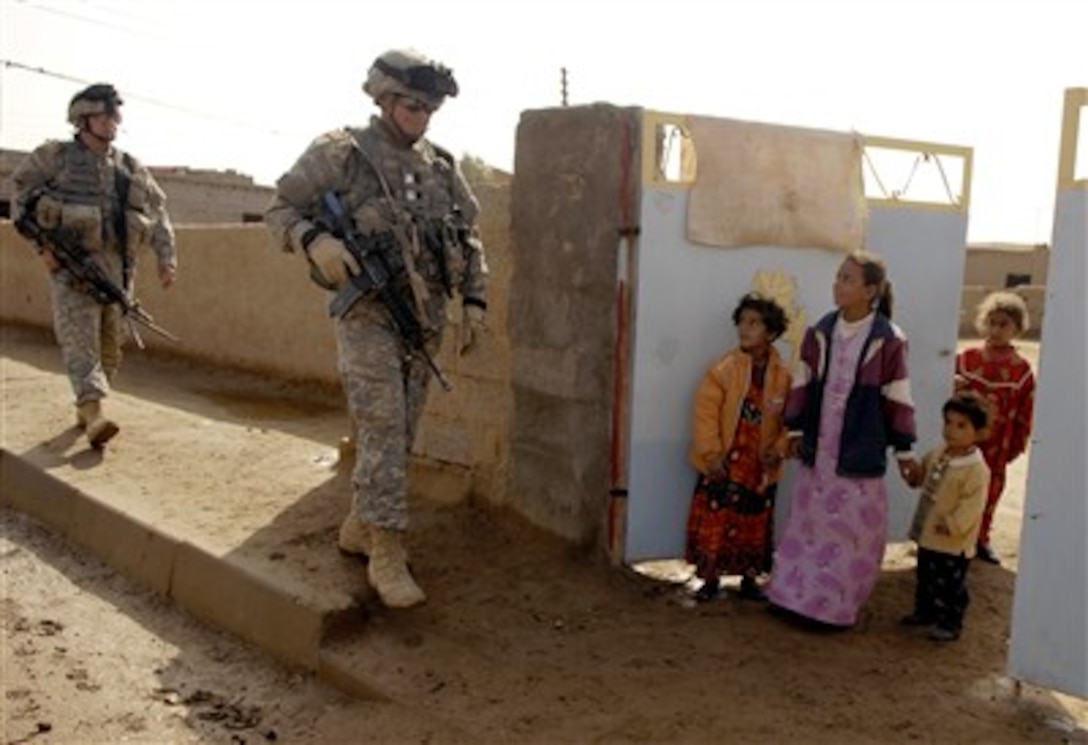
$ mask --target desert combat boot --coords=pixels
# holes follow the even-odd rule
[[[119,432],[120,428],[116,423],[104,416],[100,401],[96,400],[86,402],[77,406],[77,422],[84,430],[88,440],[92,447],[101,448]]]
[[[371,552],[371,545],[370,526],[361,520],[353,507],[340,526],[338,537],[338,547],[343,553],[369,556]]]
[[[360,518],[353,507],[341,524],[338,535],[338,547],[340,551],[346,554],[370,557],[371,551],[371,526]],[[404,548],[405,561],[410,563],[410,556],[406,548]]]
[[[384,605],[390,608],[408,608],[423,603],[426,599],[423,592],[413,579],[407,565],[407,556],[401,540],[402,531],[381,528],[370,526],[371,551],[367,572],[368,581],[378,593]]]

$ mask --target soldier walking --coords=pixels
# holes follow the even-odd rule
[[[424,137],[433,114],[459,90],[451,70],[411,50],[391,50],[376,58],[362,87],[380,110],[365,127],[341,129],[319,136],[280,180],[265,219],[276,243],[285,250],[304,254],[316,282],[338,294],[369,287],[360,277],[365,268],[326,221],[328,194],[340,200],[357,230],[390,270],[390,284],[411,308],[425,331],[425,348],[432,357],[439,349],[449,300],[458,296],[462,305],[460,352],[472,350],[485,327],[487,265],[476,227],[478,205],[453,156]],[[339,533],[341,550],[369,555],[367,578],[387,607],[404,608],[424,602],[425,596],[408,569],[403,537],[409,523],[407,499],[408,460],[432,372],[423,355],[413,352],[379,295],[371,290],[335,321],[339,369],[355,431],[356,458],[352,476],[352,505]]]
[[[105,415],[102,402],[107,396],[121,364],[124,330],[122,306],[115,302],[103,303],[86,284],[63,266],[49,238],[60,229],[73,238],[74,248],[91,261],[117,286],[131,292],[137,249],[149,244],[157,258],[159,279],[165,289],[174,284],[177,268],[173,229],[165,208],[165,196],[147,168],[113,145],[121,120],[122,99],[113,85],[99,83],[76,93],[68,107],[68,121],[77,129],[74,138],[66,141],[48,140],[27,156],[14,171],[14,219],[22,234],[33,241],[51,277],[54,331],[75,397],[77,425],[83,428],[92,447],[101,448],[120,431],[117,423]]]

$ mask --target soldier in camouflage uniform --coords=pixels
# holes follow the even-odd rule
[[[150,244],[157,258],[159,278],[164,288],[173,285],[177,268],[173,230],[165,209],[165,196],[146,167],[113,146],[121,119],[122,98],[111,84],[95,84],[75,94],[68,107],[68,120],[77,130],[74,138],[66,141],[49,140],[37,148],[16,168],[12,176],[15,188],[14,215],[17,224],[28,218],[45,231],[64,227],[76,233],[80,244],[113,282],[130,291],[137,248]],[[54,330],[75,396],[78,423],[93,447],[101,447],[119,431],[118,425],[103,414],[102,404],[119,369],[124,332],[121,307],[117,304],[103,305],[94,299],[83,285],[62,268],[48,241],[36,246],[51,276]]]
[[[303,253],[328,287],[342,289],[361,268],[344,244],[321,224],[323,194],[335,191],[363,236],[394,235],[385,245],[390,265],[398,267],[395,283],[428,331],[430,354],[438,352],[449,300],[458,295],[462,306],[460,351],[472,350],[484,329],[487,266],[476,228],[477,202],[451,154],[423,138],[431,116],[458,88],[450,70],[413,51],[393,50],[376,58],[362,87],[381,111],[364,128],[345,128],[319,136],[280,180],[265,219],[276,243],[285,250]],[[382,302],[371,293],[334,322],[338,347],[338,365],[355,429],[356,458],[352,477],[352,507],[340,530],[339,545],[344,552],[369,554],[368,579],[387,607],[410,607],[426,600],[408,569],[402,537],[408,525],[407,468],[412,443],[432,372],[418,355],[410,355]]]

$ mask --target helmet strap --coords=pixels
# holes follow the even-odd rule
[[[110,141],[96,134],[89,126],[90,116],[86,115],[81,118],[82,127],[80,127],[79,136],[87,135],[93,141],[84,143],[92,150],[105,152],[109,147]]]

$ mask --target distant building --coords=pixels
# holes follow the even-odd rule
[[[1014,290],[1025,299],[1029,312],[1031,328],[1026,336],[1030,338],[1038,338],[1045,310],[1045,291],[1050,253],[1049,245],[1042,244],[980,243],[968,245],[967,249],[960,319],[960,337],[971,337],[977,335],[974,326],[977,306],[986,295],[994,291],[1004,289]]]
[[[1010,288],[1027,285],[1045,286],[1049,261],[1049,246],[1045,244],[978,243],[968,245],[964,282],[966,286],[975,285]]]
[[[229,170],[225,171],[194,169],[183,166],[170,167],[148,166],[166,194],[169,213],[174,224],[237,224],[263,221],[263,213],[274,191],[273,187],[255,184],[252,177]],[[10,177],[15,167],[29,153],[21,151],[0,149],[0,218],[11,219],[13,187]]]

